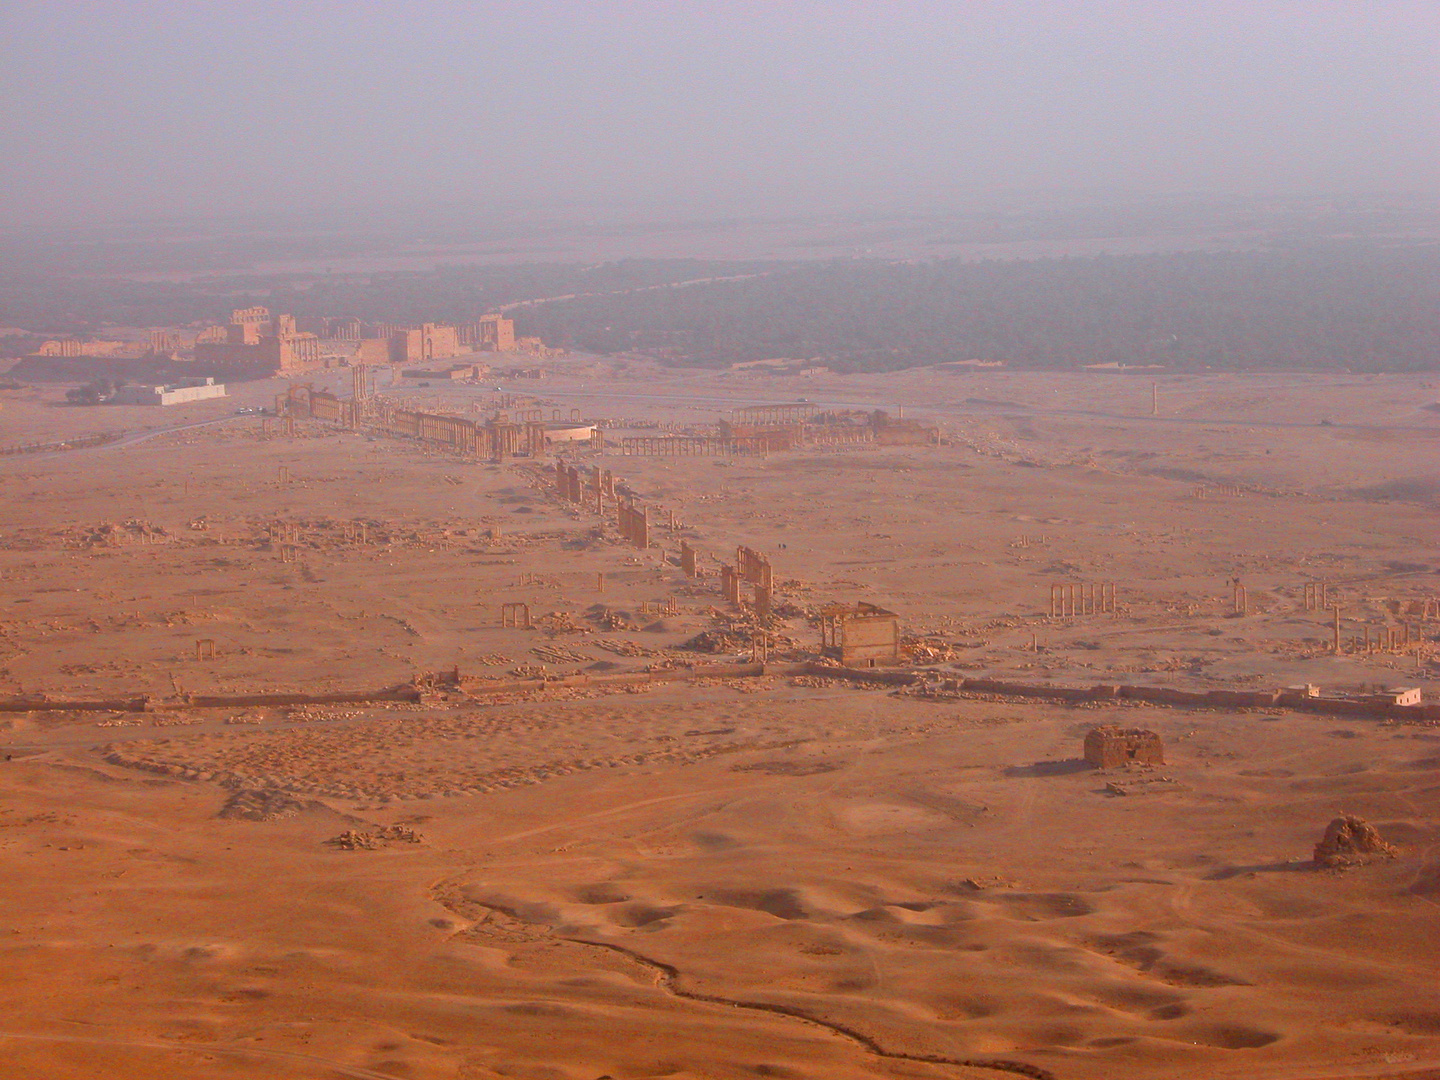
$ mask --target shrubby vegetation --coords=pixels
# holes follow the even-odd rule
[[[105,325],[154,326],[225,320],[231,308],[263,303],[272,310],[400,323],[466,321],[513,301],[569,296],[513,311],[520,334],[538,334],[549,343],[600,353],[640,352],[676,363],[716,366],[772,358],[814,359],[843,371],[886,370],[965,359],[1001,360],[1012,367],[1062,369],[1091,364],[1156,364],[1183,369],[1433,370],[1440,366],[1440,248],[1318,245],[1283,250],[1064,258],[1003,262],[843,260],[807,263],[630,260],[587,266],[552,264],[442,268],[422,273],[252,275],[164,281],[34,274],[0,276],[0,321],[46,335],[91,333]],[[740,279],[655,289],[668,283],[734,276]]]
[[[114,396],[117,390],[128,384],[126,379],[113,380],[102,378],[66,391],[66,400],[73,405],[96,405],[108,400]]]
[[[20,326],[44,336],[85,335],[106,325],[163,326],[227,320],[233,308],[259,305],[300,316],[349,316],[398,324],[469,321],[513,301],[645,287],[690,279],[749,272],[772,264],[670,260],[628,260],[595,265],[547,264],[438,268],[429,272],[383,272],[339,275],[309,274],[232,275],[174,280],[139,280],[54,273],[0,274],[0,323]]]
[[[640,350],[682,362],[715,365],[781,357],[816,358],[843,371],[883,370],[966,359],[1001,360],[1014,367],[1062,369],[1097,363],[1154,364],[1190,369],[1431,370],[1440,364],[1440,248],[1176,254],[974,263],[955,261],[925,264],[848,261],[785,268],[748,280],[551,303],[524,312],[522,330],[572,347],[601,352]]]

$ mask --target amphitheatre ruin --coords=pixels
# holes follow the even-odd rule
[[[389,331],[398,350],[229,385],[226,396],[162,410],[122,403],[65,410],[40,383],[0,391],[9,452],[1,458],[0,827],[8,949],[0,1054],[5,1075],[576,1080],[666,1078],[1411,1078],[1440,1076],[1437,962],[1440,577],[1436,524],[1437,380],[1425,375],[1031,373],[940,365],[881,375],[672,369],[643,360],[536,351],[527,374],[421,369],[430,332]],[[292,346],[244,329],[199,343],[227,356]]]

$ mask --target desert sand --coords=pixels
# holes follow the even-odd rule
[[[103,446],[0,458],[0,695],[85,700],[148,695],[146,709],[0,712],[0,869],[5,957],[0,1073],[8,1077],[750,1078],[1440,1077],[1438,728],[1433,721],[1133,704],[1062,704],[796,674],[784,665],[819,652],[818,608],[863,600],[898,612],[907,642],[937,681],[972,674],[1079,686],[1119,682],[1202,690],[1316,684],[1335,692],[1413,685],[1436,700],[1439,621],[1407,613],[1440,591],[1435,510],[1440,497],[1440,391],[1433,377],[1050,375],[942,368],[874,377],[662,370],[641,360],[557,360],[551,379],[505,390],[643,432],[711,423],[737,405],[809,399],[828,407],[884,408],[939,425],[941,446],[816,448],[749,458],[598,458],[658,512],[650,551],[624,544],[610,519],[556,498],[541,461],[475,462],[411,442],[300,422],[294,437],[234,408],[271,403],[279,384],[251,384],[223,402],[166,409],[52,407],[64,390],[0,392],[0,444],[124,429],[132,435]],[[772,560],[782,607],[767,675],[641,680],[642,673],[749,659],[748,624],[721,599],[716,571],[743,543]],[[1098,772],[1079,759],[1087,730],[1113,722],[1161,734],[1165,765]],[[1311,850],[1339,814],[1364,817],[1395,851],[1349,870],[1316,867]],[[418,700],[198,708],[196,696],[334,692],[416,686]],[[1304,606],[1308,582],[1331,584],[1348,639],[1409,623],[1405,649],[1331,653],[1331,614]],[[499,406],[493,386],[387,389],[391,398],[476,416]],[[1052,583],[1115,581],[1115,613],[1051,618]],[[674,564],[681,538],[701,552],[698,579]],[[506,602],[529,604],[531,628],[501,625]],[[1233,611],[1234,579],[1246,585],[1248,613]],[[557,675],[637,675],[587,684]]]

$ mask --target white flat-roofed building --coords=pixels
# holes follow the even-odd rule
[[[117,404],[167,406],[217,398],[226,396],[226,386],[222,383],[216,383],[212,377],[201,380],[186,380],[183,384],[169,385],[149,385],[145,384],[129,385],[118,388],[111,400]]]

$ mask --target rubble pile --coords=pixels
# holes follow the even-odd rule
[[[590,628],[579,626],[569,611],[553,611],[537,617],[534,621],[536,626],[552,637],[562,634],[587,634],[591,632]]]
[[[79,530],[69,538],[72,545],[85,549],[100,547],[113,547],[139,543],[157,543],[170,539],[166,528],[137,519],[130,519],[121,524],[107,522],[91,528]]]
[[[627,613],[614,611],[607,608],[596,615],[595,620],[602,629],[614,631],[636,631],[640,629],[639,624],[630,617]]]
[[[712,629],[703,631],[682,643],[679,647],[686,650],[713,654],[746,652],[751,648],[752,636],[721,629]]]
[[[220,818],[256,821],[272,821],[292,817],[306,809],[308,804],[294,798],[283,791],[272,789],[242,789],[234,793],[217,814]]]
[[[1374,827],[1359,817],[1344,815],[1333,820],[1328,826],[1322,839],[1315,845],[1313,857],[1317,865],[1333,869],[1345,869],[1381,859],[1394,858],[1398,849],[1385,841]]]
[[[369,833],[346,830],[345,832],[326,841],[327,844],[342,850],[374,850],[380,846],[379,842]]]
[[[378,850],[390,842],[423,843],[423,836],[412,829],[399,825],[377,827],[371,831],[359,831],[351,829],[329,839],[325,843],[340,850]]]
[[[915,663],[925,664],[949,662],[960,658],[960,654],[946,641],[933,638],[926,639],[911,635],[902,635],[900,644],[901,652],[909,655]]]
[[[289,707],[285,713],[285,719],[294,722],[318,722],[357,719],[366,714],[360,709],[345,709],[332,706],[302,705]],[[261,722],[258,717],[244,722]]]
[[[621,639],[597,639],[591,642],[594,646],[617,655],[631,657],[643,657],[656,655],[656,651],[639,644]]]
[[[543,660],[559,664],[588,662],[594,658],[562,646],[536,646],[530,651]]]

